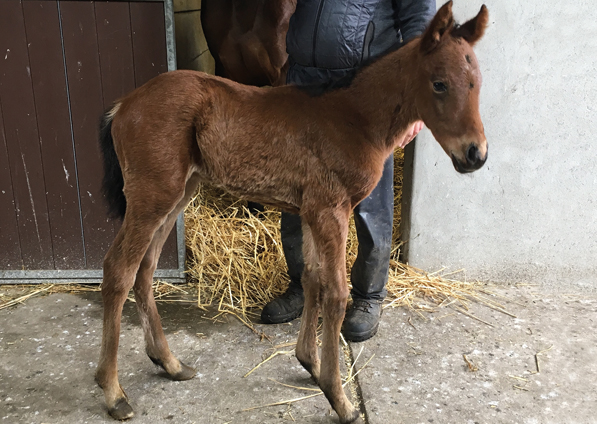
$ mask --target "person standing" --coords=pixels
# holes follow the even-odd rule
[[[436,11],[435,0],[298,0],[295,13],[291,17],[286,40],[290,63],[286,82],[308,90],[311,95],[318,95],[349,84],[358,69],[369,61],[400,47],[423,32]],[[359,246],[356,260],[351,270],[352,296],[353,302],[346,314],[342,329],[345,339],[356,342],[367,340],[376,334],[381,316],[381,307],[386,294],[391,248],[393,216],[393,154],[385,164],[381,179],[373,192],[353,210]],[[300,279],[303,269],[301,216],[283,212],[281,223],[282,243],[291,282],[286,292],[266,305],[262,311],[261,318],[264,323],[281,323],[293,320],[302,314],[304,298]],[[412,126],[401,143],[402,148],[420,131],[423,123],[419,121]]]

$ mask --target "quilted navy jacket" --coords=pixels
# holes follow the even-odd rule
[[[328,80],[343,76],[347,70],[355,68],[364,61],[395,49],[422,33],[436,12],[436,0],[298,0],[296,10],[291,18],[287,38],[287,48],[291,61],[289,76],[292,82],[309,84],[316,80]]]

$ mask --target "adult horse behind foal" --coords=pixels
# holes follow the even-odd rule
[[[201,6],[201,21],[203,30],[210,52],[214,58],[216,75],[224,77],[248,85],[263,86],[267,85],[276,86],[285,84],[288,65],[285,40],[290,17],[296,8],[296,0],[203,0]]]
[[[102,291],[104,306],[103,340],[96,378],[103,389],[109,412],[116,419],[127,419],[134,413],[117,379],[117,356],[122,306],[132,286],[144,331],[147,355],[176,381],[192,378],[196,371],[180,362],[169,350],[152,293],[152,278],[162,246],[177,217],[202,181],[222,187],[239,196],[300,214],[303,227],[305,268],[302,278],[305,295],[305,306],[296,351],[297,360],[311,373],[344,424],[358,420],[359,413],[348,400],[341,385],[338,348],[339,335],[348,296],[345,263],[345,248],[350,211],[377,185],[385,161],[415,120],[423,120],[459,172],[472,172],[483,165],[487,157],[487,145],[478,108],[481,75],[472,47],[483,34],[489,17],[484,5],[477,16],[461,26],[455,25],[450,2],[442,6],[423,35],[397,51],[392,52],[360,70],[350,85],[314,98],[295,87],[257,88],[192,71],[177,71],[161,75],[124,97],[105,115],[100,135],[105,165],[104,189],[112,211],[124,217],[123,224],[105,258]],[[323,316],[322,356],[320,361],[316,343],[316,328],[320,311]]]

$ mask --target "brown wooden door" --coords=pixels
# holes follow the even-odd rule
[[[133,2],[111,1],[2,0],[0,4],[0,279],[27,278],[97,278],[105,254],[113,240],[119,224],[108,219],[100,188],[102,169],[97,130],[100,116],[115,100],[161,73],[168,71],[167,32],[165,14],[171,11],[165,1],[143,1]],[[173,231],[164,249],[159,269],[182,271],[181,240],[177,240],[177,231]]]

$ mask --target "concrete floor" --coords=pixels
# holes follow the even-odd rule
[[[472,305],[471,313],[494,326],[490,326],[447,308],[423,317],[405,308],[385,311],[378,335],[365,343],[352,344],[346,351],[347,362],[358,356],[356,370],[370,360],[347,393],[360,404],[368,424],[387,423],[594,423],[597,404],[597,295],[571,296],[534,287],[500,290],[511,299],[506,305],[517,319],[480,305]],[[280,384],[314,388],[307,372],[302,369],[292,353],[275,356],[244,379],[246,373],[277,350],[288,351],[293,347],[273,347],[296,340],[299,321],[279,326],[254,325],[273,341],[262,339],[232,316],[222,316],[214,322],[208,318],[214,315],[190,306],[159,304],[160,311],[171,348],[180,359],[198,368],[198,376],[188,382],[170,382],[146,356],[135,306],[127,301],[124,312],[119,358],[120,380],[137,412],[132,423],[287,423],[338,423],[323,395],[286,405],[247,409],[308,395],[313,392],[286,387]],[[78,295],[56,294],[32,299],[19,306],[0,311],[0,423],[113,423],[103,404],[103,395],[93,379],[101,341],[101,300],[98,292]],[[539,355],[539,374],[534,354],[549,349]],[[470,361],[472,372],[463,355]]]

